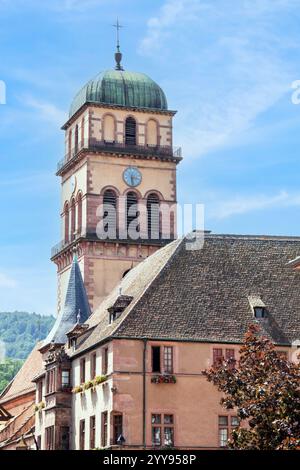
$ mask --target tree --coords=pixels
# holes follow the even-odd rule
[[[214,366],[208,370],[203,371],[203,375],[219,389],[223,394],[221,401],[222,406],[228,410],[235,409],[240,420],[240,424],[233,432],[228,444],[229,448],[236,449],[277,450],[300,449],[300,363],[289,362],[282,352],[276,350],[273,343],[262,335],[258,326],[252,324],[245,336],[245,341],[240,350],[240,357],[238,365],[232,358],[218,366]]]

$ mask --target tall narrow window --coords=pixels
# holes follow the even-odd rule
[[[77,233],[80,234],[81,234],[82,228],[82,195],[80,192],[77,197]]]
[[[80,431],[79,438],[79,446],[80,450],[84,450],[85,448],[85,421],[86,420],[82,419],[79,424],[79,433]]]
[[[62,388],[69,388],[70,386],[70,371],[68,370],[62,370],[61,375],[61,380]]]
[[[157,195],[153,193],[148,196],[147,201],[147,208],[148,230],[148,235],[149,239],[154,240],[159,239],[160,237],[160,214],[159,199]]]
[[[76,212],[75,199],[72,199],[71,206],[71,240],[74,240],[75,236],[76,218]]]
[[[61,444],[61,449],[64,450],[69,450],[69,427],[65,426],[64,426],[60,428],[61,438],[60,437]]]
[[[126,120],[125,125],[125,144],[130,145],[136,145],[136,122],[134,118],[130,117],[129,116]]]
[[[160,357],[160,347],[158,346],[153,346],[152,349],[152,372],[156,372],[159,373],[161,372]]]
[[[219,428],[219,446],[222,447],[227,447],[228,443],[228,439],[230,438],[232,430],[236,428],[239,424],[239,421],[237,416],[219,416],[218,420]]]
[[[127,226],[128,238],[131,238],[136,239],[136,234],[138,230],[139,232],[139,226],[138,228],[137,224],[132,224],[133,221],[137,218],[139,214],[138,209],[138,201],[137,196],[135,192],[132,191],[127,194],[126,206],[127,216]]]
[[[229,429],[228,416],[219,416],[219,446],[222,447],[226,447],[228,443],[228,437]]]
[[[169,374],[173,373],[173,348],[174,347],[166,346],[164,348],[164,373]]]
[[[93,353],[90,358],[90,379],[93,380],[95,378],[96,374],[96,357],[97,357],[96,353]]]
[[[224,358],[223,355],[223,350],[220,348],[214,348],[213,351],[213,365],[216,367],[220,366],[222,363]]]
[[[42,401],[43,397],[43,383],[41,379],[38,383],[37,388],[38,386],[38,403],[40,403]]]
[[[96,421],[95,416],[91,416],[90,419],[90,450],[95,449],[95,430]]]
[[[109,238],[114,239],[117,235],[117,200],[116,193],[112,190],[105,190],[103,197],[103,208],[104,226],[103,228],[106,233],[108,233]]]
[[[64,218],[65,236],[65,241],[66,243],[69,242],[69,205],[66,201],[64,209]]]
[[[123,433],[123,418],[121,414],[116,414],[114,415],[113,416],[113,440],[114,444],[118,444],[118,439]]]
[[[81,121],[81,138],[80,147],[83,148],[84,146],[84,116]]]
[[[68,158],[70,159],[72,156],[72,131],[70,128],[68,135]]]
[[[46,374],[46,389],[47,393],[53,393],[56,389],[56,379],[55,374],[56,370],[53,368],[49,370],[48,370]]]
[[[76,154],[78,151],[78,142],[79,134],[78,125],[76,125],[75,130],[75,138],[74,153]]]
[[[108,347],[106,347],[103,349],[102,356],[102,373],[103,375],[107,375],[108,371]]]
[[[85,382],[86,372],[86,362],[85,358],[84,358],[80,360],[80,382],[83,383]]]
[[[102,412],[101,419],[101,443],[102,447],[106,447],[107,445],[107,441],[108,435],[107,430],[108,432],[108,412],[106,411],[104,412]]]
[[[45,429],[46,451],[47,450],[54,450],[54,444],[55,446],[54,437],[54,426],[50,426]]]
[[[234,368],[235,366],[236,361],[235,358],[235,350],[232,348],[228,348],[226,349],[225,350],[225,358],[228,363],[230,368]]]

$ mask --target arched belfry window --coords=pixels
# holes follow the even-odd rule
[[[75,199],[72,199],[71,206],[71,240],[74,240],[75,238],[76,216],[76,212]]]
[[[129,116],[126,120],[125,125],[125,144],[130,145],[136,145],[136,122],[134,118],[130,117]]]
[[[152,193],[148,196],[147,201],[147,211],[148,231],[148,235],[149,239],[159,239],[160,235],[160,216],[159,197],[154,193]]]
[[[111,238],[116,238],[117,234],[117,197],[115,191],[109,189],[104,192],[103,197],[103,207],[104,227],[104,231],[109,233]]]
[[[75,130],[75,140],[74,149],[75,155],[78,151],[78,146],[79,132],[78,125],[76,125]]]
[[[139,216],[137,208],[138,202],[137,194],[132,191],[127,194],[126,204],[127,224],[127,229],[128,237],[131,238],[136,239],[136,232],[138,229],[138,227],[134,228],[132,227],[131,223]],[[132,234],[131,230],[133,230]]]
[[[77,199],[77,232],[80,233],[81,233],[82,229],[82,197],[81,193],[79,193]]]
[[[68,241],[69,243],[69,206],[68,202],[65,203],[64,212],[64,220],[65,236],[64,236],[66,244]]]

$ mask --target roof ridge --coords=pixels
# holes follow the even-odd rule
[[[290,241],[295,241],[299,242],[300,238],[300,236],[288,235],[271,235],[255,234],[225,234],[219,233],[221,234],[213,233],[205,233],[205,238],[226,239],[226,238],[251,240],[252,238],[253,240],[270,241],[270,240],[283,241],[287,240]]]

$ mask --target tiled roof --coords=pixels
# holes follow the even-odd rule
[[[1,394],[0,397],[0,404],[4,403],[15,398],[29,393],[35,391],[35,384],[31,383],[33,378],[43,367],[42,356],[39,349],[43,343],[39,342],[32,351],[27,358],[23,365],[14,378]]]
[[[61,314],[57,317],[56,321],[47,337],[44,341],[42,348],[48,345],[52,342],[58,344],[64,344],[67,340],[66,333],[77,323],[84,323],[88,318],[90,316],[91,312],[87,296],[80,269],[76,256],[75,256],[72,264],[65,302],[64,308]]]
[[[158,275],[160,271],[166,264],[179,245],[180,241],[176,240],[157,251],[151,256],[131,270],[122,280],[119,284],[100,305],[90,317],[87,321],[90,328],[90,334],[86,333],[83,336],[78,342],[78,346],[74,354],[86,349],[109,336],[115,331],[120,323],[140,298],[156,276]],[[120,294],[120,289],[123,296],[131,296],[133,299],[117,320],[110,324],[109,321],[109,314],[108,309],[114,305]]]
[[[255,321],[249,299],[260,298],[266,307],[267,318],[259,320],[264,332],[278,344],[288,344],[300,338],[300,272],[294,270],[288,263],[300,253],[300,237],[243,236],[206,234],[203,250],[186,250],[185,240],[177,241],[160,250],[138,266],[121,282],[122,292],[127,295],[132,295],[134,299],[117,320],[109,326],[108,319],[108,308],[112,306],[118,295],[119,287],[103,302],[98,310],[91,318],[97,324],[90,336],[80,345],[78,351],[82,351],[108,336],[139,338],[143,337],[161,339],[220,342],[241,342],[249,325]],[[147,279],[142,288],[136,288],[143,279]]]

